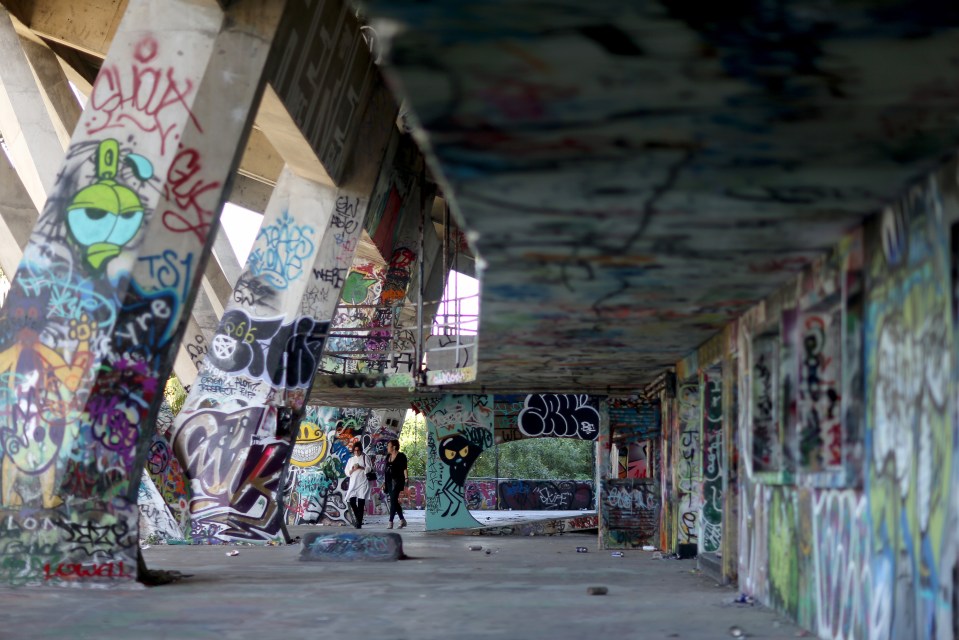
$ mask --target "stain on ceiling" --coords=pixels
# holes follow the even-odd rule
[[[426,3],[413,0],[379,0],[362,4],[362,11],[385,44],[383,71],[410,109],[414,131],[457,216],[486,267],[483,277],[478,378],[471,388],[502,391],[606,392],[640,387],[784,283],[868,215],[878,211],[954,149],[959,141],[959,8],[951,3],[907,2],[736,1],[708,6],[691,2],[469,1]]]

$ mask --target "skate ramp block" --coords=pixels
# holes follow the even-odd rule
[[[366,561],[394,561],[403,558],[402,537],[396,533],[321,533],[317,532],[303,535],[300,561],[341,562]]]

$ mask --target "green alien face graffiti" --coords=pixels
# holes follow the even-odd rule
[[[144,216],[143,206],[137,193],[126,186],[116,182],[119,163],[119,145],[116,140],[108,139],[100,143],[97,150],[97,182],[81,189],[67,207],[67,225],[73,240],[83,248],[85,260],[95,270],[103,270],[109,261],[118,255],[126,243],[133,239],[142,224]],[[127,154],[127,160],[140,178],[149,178],[152,174],[152,167],[146,159],[134,154]]]

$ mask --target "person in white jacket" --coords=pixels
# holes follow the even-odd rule
[[[366,473],[372,469],[372,461],[363,454],[361,442],[355,442],[352,447],[352,456],[345,465],[345,471],[349,479],[349,483],[345,498],[354,516],[355,522],[354,526],[358,529],[362,528],[363,517],[365,509],[365,504],[371,495],[370,481],[366,478]]]

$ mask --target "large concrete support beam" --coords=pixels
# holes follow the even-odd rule
[[[261,542],[285,539],[282,500],[283,478],[329,325],[362,229],[373,188],[384,164],[384,157],[398,109],[371,62],[354,16],[335,0],[308,11],[314,4],[297,0],[286,17],[277,71],[271,84],[291,88],[316,76],[327,79],[317,92],[327,96],[333,89],[347,87],[349,96],[334,96],[340,110],[316,109],[309,112],[311,119],[294,121],[304,132],[339,131],[340,137],[314,137],[312,147],[326,174],[343,178],[338,188],[290,174],[276,188],[255,245],[198,378],[174,426],[174,447],[192,485],[193,541],[206,543]],[[304,37],[303,30],[323,43],[308,65],[289,53],[304,54],[294,44]],[[286,105],[290,114],[307,117],[300,100]],[[233,460],[229,470],[221,470],[218,460]],[[354,149],[343,148],[343,140],[358,140]],[[350,65],[337,58],[344,51],[349,52]],[[350,90],[356,77],[362,80],[358,89]],[[357,113],[344,113],[342,108],[354,109]]]
[[[56,171],[63,158],[64,147],[48,114],[48,110],[37,88],[35,77],[21,45],[21,40],[14,28],[9,14],[0,7],[0,57],[4,62],[0,78],[0,129],[9,153],[25,187],[38,211],[42,209],[56,178]]]
[[[61,145],[65,150],[80,116],[81,108],[55,53],[48,46],[21,37],[21,46],[35,78],[38,87]]]
[[[465,496],[465,484],[469,471],[481,453],[494,444],[494,397],[490,395],[445,395],[438,398],[421,401],[414,406],[426,416],[428,432],[426,494],[426,531],[447,529],[470,528],[482,526],[469,512]]]
[[[216,6],[188,0],[133,0],[114,40],[39,221],[32,234],[6,305],[0,311],[0,550],[6,558],[0,581],[18,583],[97,583],[103,587],[137,579],[137,495],[143,462],[172,358],[202,274],[225,184],[236,165],[262,84],[262,73],[284,3],[243,0],[225,14]],[[78,545],[76,532],[95,532]]]
[[[30,211],[0,204],[0,213],[11,214],[11,222],[0,225],[0,245],[4,250],[3,262],[13,262],[5,272],[12,278],[30,232],[20,233],[23,226],[33,227],[37,219],[37,212],[48,194],[46,184],[52,184],[63,159],[63,152],[80,116],[81,109],[54,54],[42,44],[15,36],[7,14],[4,19],[0,19],[0,43],[9,50],[6,59],[8,63],[0,74],[0,84],[8,90],[10,110],[0,110],[0,130],[15,132],[15,146],[11,148],[21,179],[34,187],[30,194],[36,208]],[[203,288],[198,297],[189,341],[178,357],[175,371],[184,384],[191,384],[196,374],[195,364],[190,356],[212,337],[222,313],[222,300],[228,296],[232,288],[220,272],[215,261],[210,261],[203,280]],[[167,270],[165,258],[151,258],[151,268]],[[255,153],[262,156],[268,154],[268,144],[261,138]],[[11,179],[3,185],[14,191],[16,186]],[[17,47],[22,47],[21,55],[14,55]]]
[[[19,16],[37,35],[69,46],[99,57],[104,57],[113,39],[128,4],[128,0],[71,0],[68,4],[58,0],[34,0],[28,3],[18,3],[29,9],[29,16],[24,10]]]
[[[371,332],[367,340],[369,371],[397,372],[398,362],[391,354],[401,342],[396,332],[399,328],[398,323],[412,277],[417,270],[421,249],[420,234],[424,213],[431,208],[436,188],[425,180],[425,164],[419,150],[408,135],[399,136],[397,131],[396,150],[393,156],[392,170],[383,174],[377,192],[380,196],[373,211],[379,213],[381,222],[373,237],[374,242],[388,258],[387,274],[370,324]],[[396,219],[387,226],[385,218],[395,215]],[[404,363],[406,369],[411,363]]]
[[[286,172],[280,180],[233,300],[223,317],[191,392],[175,421],[173,433],[174,449],[191,483],[192,540],[197,543],[264,542],[287,538],[283,528],[282,479],[292,446],[293,431],[299,423],[335,304],[361,228],[367,202]],[[217,463],[230,460],[227,470]]]
[[[5,154],[0,153],[0,266],[9,280],[13,279],[22,256],[22,248],[26,245],[37,218],[37,211],[19,176]]]

